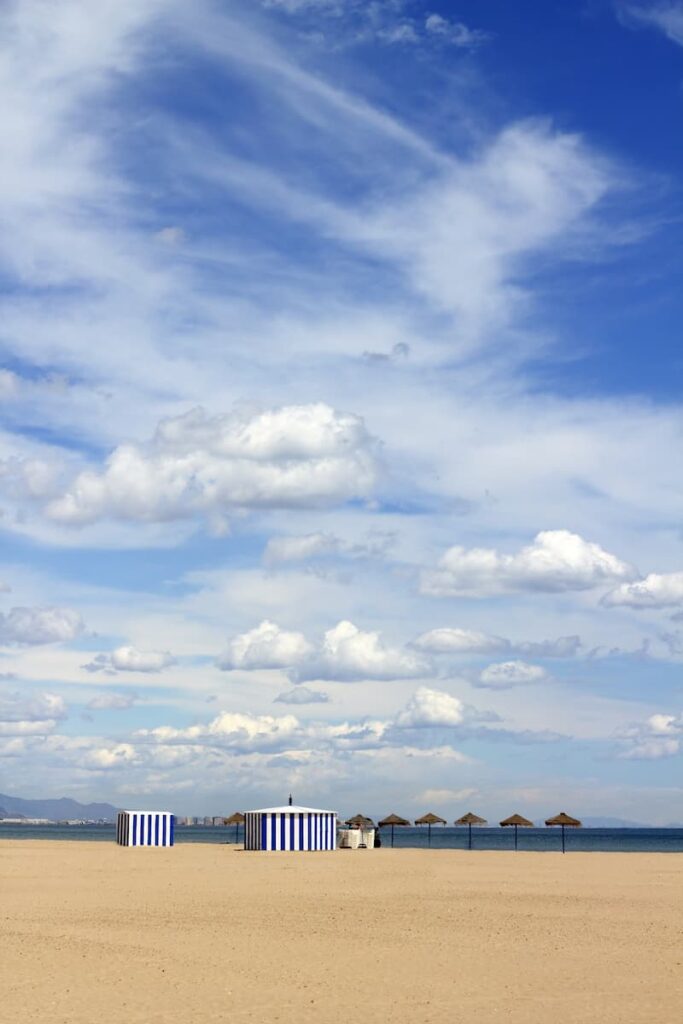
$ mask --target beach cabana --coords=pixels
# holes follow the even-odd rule
[[[428,845],[431,845],[431,827],[435,824],[439,824],[446,825],[446,820],[431,812],[429,812],[414,821],[416,826],[427,824],[428,828]]]
[[[143,811],[130,811],[122,810],[117,813],[116,834],[116,841],[118,845],[130,847],[140,846],[151,847],[168,847],[174,845],[174,816],[171,812]]]
[[[410,822],[394,813],[392,813],[383,820],[379,821],[378,826],[380,828],[387,827],[391,827],[391,846],[394,847],[394,830],[396,826],[402,827],[406,826],[410,826]]]
[[[337,817],[336,812],[288,804],[284,806],[267,808],[245,812],[245,850],[292,851],[328,851],[336,849],[336,831]]]
[[[241,812],[235,812],[227,818],[223,819],[223,823],[227,826],[231,825],[235,825],[235,843],[237,843],[239,839],[239,826],[245,824],[245,815]]]
[[[359,813],[353,816],[344,823],[351,828],[369,829],[375,827],[373,820]]]
[[[514,827],[514,847],[516,851],[518,848],[518,827],[533,827],[533,823],[519,814],[515,814],[500,822],[500,827]]]
[[[468,839],[468,849],[472,850],[472,826],[477,825],[482,826],[487,824],[486,820],[478,816],[471,812],[468,812],[453,823],[457,826],[462,826],[467,825],[469,830]]]
[[[565,827],[577,828],[582,827],[581,821],[568,815],[564,812],[560,812],[559,814],[546,820],[545,825],[549,827],[560,826],[562,835],[562,852],[565,853]]]

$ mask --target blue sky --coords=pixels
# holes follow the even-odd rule
[[[181,813],[215,813],[284,799],[354,811],[525,813],[539,818],[559,809],[662,823],[683,818],[680,776],[683,736],[683,494],[679,483],[683,208],[683,4],[675,3],[311,0],[182,3],[177,0],[67,0],[56,13],[40,0],[24,0],[3,9],[0,328],[0,790],[161,805]]]

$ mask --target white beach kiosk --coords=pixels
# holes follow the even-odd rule
[[[245,817],[245,850],[290,851],[330,851],[336,849],[336,835],[337,813],[331,811],[292,805],[290,797],[290,803],[284,806],[267,808],[246,812]]]
[[[118,845],[130,847],[138,846],[151,847],[169,847],[174,845],[174,815],[169,812],[147,811],[117,811],[116,841]]]

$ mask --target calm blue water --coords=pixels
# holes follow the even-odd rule
[[[566,830],[566,851],[663,852],[683,852],[683,829],[643,828],[583,828]],[[35,826],[0,825],[0,839],[58,839],[114,842],[115,826],[63,826],[57,825]],[[559,828],[520,828],[518,832],[518,846],[520,851],[558,851],[561,847],[561,833]],[[177,843],[218,843],[235,842],[235,828],[193,826],[189,827],[176,827],[175,835]],[[473,830],[473,848],[484,850],[512,850],[514,846],[514,829],[479,828]],[[436,849],[467,849],[468,833],[466,828],[432,827],[431,848]],[[427,848],[428,843],[427,828],[395,828],[395,847]],[[390,846],[390,831],[386,829],[381,831],[383,846]]]

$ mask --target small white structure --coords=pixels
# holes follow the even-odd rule
[[[292,851],[330,851],[336,849],[336,828],[337,816],[336,812],[305,807],[288,805],[246,812],[245,817],[245,850]]]
[[[339,831],[339,847],[353,849],[363,848],[370,849],[374,849],[375,829],[366,829],[348,828]]]
[[[174,815],[168,812],[146,811],[118,811],[117,816],[116,841],[119,845],[128,846],[166,847],[174,846]]]

